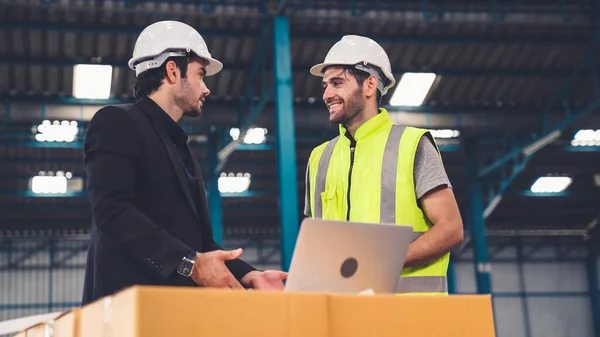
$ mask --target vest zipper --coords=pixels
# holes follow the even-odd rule
[[[348,207],[347,211],[346,220],[350,222],[350,206],[351,204],[350,199],[351,183],[351,179],[355,153],[356,141],[353,139],[351,139],[350,150],[350,166],[348,176],[348,182],[347,201]]]

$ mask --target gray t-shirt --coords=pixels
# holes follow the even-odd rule
[[[416,198],[419,200],[424,195],[432,190],[441,186],[452,187],[441,159],[437,151],[429,137],[425,136],[420,139],[415,156],[414,167],[414,177]],[[309,198],[309,167],[307,167],[306,174],[306,184],[305,201],[304,214],[309,218],[311,214]]]

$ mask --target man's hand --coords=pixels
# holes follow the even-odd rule
[[[288,274],[286,272],[274,270],[268,270],[263,272],[257,271],[252,271],[245,275],[241,280],[244,284],[258,290],[269,290],[282,291],[284,287],[283,281],[287,279]]]
[[[242,253],[242,248],[231,251],[218,250],[205,253],[197,253],[194,266],[191,277],[199,286],[218,288],[223,288],[244,289],[235,278],[226,266],[225,263],[226,260],[236,260]]]

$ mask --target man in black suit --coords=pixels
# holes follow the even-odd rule
[[[87,304],[97,299],[136,284],[149,285],[196,286],[226,288],[282,289],[287,273],[280,271],[259,271],[240,259],[243,250],[224,251],[213,239],[204,185],[199,168],[187,144],[187,135],[177,123],[183,116],[199,116],[206,97],[210,92],[203,79],[222,70],[222,64],[211,56],[201,35],[192,27],[177,21],[163,21],[148,26],[138,37],[129,66],[136,71],[137,81],[134,90],[137,101],[132,104],[108,106],[99,110],[90,121],[85,138],[85,165],[93,218],[84,285],[83,304]]]

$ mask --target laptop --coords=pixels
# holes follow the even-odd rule
[[[372,291],[376,293],[396,293],[409,244],[412,240],[413,232],[412,226],[388,224],[379,224],[313,219],[307,218],[302,221],[291,262],[285,287],[285,292],[359,293],[365,291]]]

